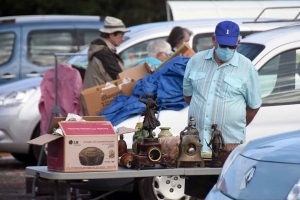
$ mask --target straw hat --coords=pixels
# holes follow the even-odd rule
[[[104,23],[104,27],[100,29],[99,28],[100,32],[101,32],[110,34],[118,31],[123,32],[127,32],[131,31],[127,29],[126,28],[123,22],[122,21],[122,20],[112,17],[108,16],[105,19]]]

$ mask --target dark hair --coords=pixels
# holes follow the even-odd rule
[[[110,33],[109,35],[109,33],[100,32],[100,36],[103,38],[109,38]],[[110,34],[114,34],[112,35],[116,36],[120,33],[125,33],[121,31],[117,31]]]
[[[170,33],[166,41],[171,45],[172,49],[179,43],[183,40],[185,36],[185,32],[187,32],[191,37],[192,33],[189,29],[188,31],[188,29],[177,26],[173,28]]]
[[[109,38],[110,33],[109,35],[109,33],[100,32],[100,36],[103,38]]]
[[[111,33],[115,36],[119,35],[117,34],[121,34],[125,33],[121,31],[118,31]]]

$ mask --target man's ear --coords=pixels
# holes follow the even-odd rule
[[[109,37],[110,39],[113,38],[113,33],[109,34]]]
[[[217,46],[216,37],[214,33],[212,36],[212,42],[214,46]]]
[[[212,41],[215,42],[216,40],[215,34],[213,34],[212,37]]]
[[[160,60],[164,59],[163,58],[162,55],[163,57],[163,53],[162,52],[158,52],[156,55],[156,58]]]

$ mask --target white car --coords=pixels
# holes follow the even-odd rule
[[[254,34],[244,39],[238,49],[243,54],[251,59],[259,71],[262,82],[262,89],[264,97],[263,106],[256,117],[247,129],[247,140],[279,132],[285,129],[285,131],[299,129],[300,125],[294,116],[299,114],[300,108],[299,103],[293,94],[299,86],[296,70],[290,71],[295,82],[293,85],[295,89],[285,94],[272,92],[273,87],[281,89],[273,84],[278,83],[285,79],[284,72],[280,67],[288,51],[294,51],[296,56],[290,58],[295,58],[292,66],[296,67],[296,63],[299,63],[299,26],[294,26],[267,32]],[[37,107],[40,96],[39,86],[42,78],[36,78],[34,79],[27,79],[0,87],[0,152],[9,152],[16,158],[21,161],[26,162],[37,160],[39,154],[39,150],[38,146],[29,146],[26,142],[39,135],[39,129],[40,115]],[[172,28],[177,25],[189,28],[194,34],[191,39],[190,44],[195,51],[206,49],[211,47],[211,36],[214,31],[215,25],[222,19],[204,21],[200,20],[156,23],[132,27],[130,32],[126,34],[127,40],[117,50],[129,67],[138,60],[146,57],[146,48],[149,41],[155,39],[162,38],[166,38]],[[165,198],[172,199],[184,197],[183,186],[181,190],[177,189],[171,194],[164,184],[169,177],[156,177],[147,179],[142,182],[145,186],[140,186],[140,192],[141,196],[150,196],[157,199]],[[159,120],[163,126],[170,126],[173,135],[177,135],[186,125],[188,107],[180,111],[161,110]],[[297,22],[247,23],[243,23],[244,19],[238,19],[234,20],[240,25],[242,35],[248,35],[254,32],[259,32],[270,29],[295,23]],[[139,115],[126,120],[117,126],[135,127],[136,123],[141,120]],[[86,65],[86,57],[75,57],[68,60],[72,64],[78,63]],[[128,134],[124,137],[128,147],[131,147],[132,141],[132,135]],[[183,178],[180,183],[177,181],[175,185],[185,186]],[[156,134],[160,131],[156,129]],[[132,54],[136,56],[128,56]]]

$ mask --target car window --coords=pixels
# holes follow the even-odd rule
[[[243,55],[252,61],[255,59],[258,54],[259,56],[259,54],[265,47],[265,46],[258,44],[252,44],[244,43],[240,43],[237,48],[237,52],[241,53]]]
[[[293,104],[300,102],[299,95],[300,97],[300,49],[295,49],[285,52],[281,53],[273,58],[262,67],[259,71],[259,79],[263,101],[263,105]]]
[[[75,66],[80,67],[86,68],[88,64],[88,57],[87,55],[89,47],[88,45],[87,47],[85,47],[82,51],[78,52],[80,55],[75,55],[70,57],[65,61],[63,62],[68,63]]]
[[[81,50],[88,45],[94,40],[100,37],[100,33],[98,29],[77,29],[77,31],[79,50]]]
[[[44,30],[42,31],[33,31],[29,33],[28,38],[28,58],[31,62],[40,66],[48,66],[55,64],[53,53],[58,53],[75,52],[79,50],[75,41],[74,31],[70,30]],[[61,62],[68,57],[60,56],[58,58],[58,62]]]
[[[197,52],[209,49],[213,47],[212,38],[213,33],[206,33],[204,34],[197,34],[194,36],[193,43],[193,49],[196,53]],[[240,34],[242,37],[243,38],[252,33],[250,32],[241,32]]]
[[[9,61],[12,56],[13,50],[14,49],[15,35],[13,32],[8,32],[4,33],[0,33],[0,65],[1,65]]]
[[[135,63],[139,61],[148,57],[147,48],[148,45],[150,41],[160,39],[166,40],[166,37],[161,37],[163,38],[155,38],[151,40],[144,41],[140,43],[134,45],[119,53],[119,54],[123,60],[126,70],[134,66]]]
[[[209,33],[205,34],[198,34],[194,36],[193,43],[193,49],[196,53],[197,52],[209,49],[213,47],[212,38],[212,34],[214,33]]]

